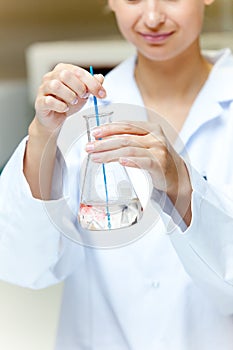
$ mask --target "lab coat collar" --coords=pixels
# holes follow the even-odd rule
[[[208,89],[214,90],[213,94],[216,100],[220,103],[229,101],[233,101],[233,86],[232,82],[233,76],[233,56],[231,50],[227,48],[228,49],[224,49],[217,51],[204,51],[203,53],[205,58],[209,61],[214,64],[213,68],[209,77],[207,81]],[[231,84],[232,88],[229,88]]]
[[[214,65],[208,79],[198,95],[192,107],[180,133],[180,136],[185,146],[192,136],[204,125],[210,121],[217,118],[221,118],[225,106],[232,103],[233,99],[233,89],[229,85],[233,80],[233,57],[229,49],[223,49],[225,50],[205,52],[204,53],[205,58],[214,64]]]
[[[134,73],[137,55],[135,55],[130,57],[118,66],[107,75],[104,85],[106,89],[107,93],[107,99],[100,101],[105,104],[116,103],[122,103],[135,105],[144,106],[143,102],[142,97],[138,88],[134,77]]]

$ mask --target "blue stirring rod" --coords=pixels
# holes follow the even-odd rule
[[[106,174],[105,165],[103,162],[102,166],[104,182],[105,191],[106,199],[106,209],[108,222],[108,226],[109,230],[111,229],[111,225],[109,209],[108,205],[109,201],[108,192],[107,181]],[[97,100],[96,96],[93,96],[94,104],[96,119],[97,126],[100,126],[99,115],[98,107],[97,102]],[[93,77],[94,74],[93,68],[91,65],[90,67],[90,72]]]

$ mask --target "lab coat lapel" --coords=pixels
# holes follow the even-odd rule
[[[211,73],[208,79],[198,95],[192,107],[180,133],[180,137],[185,145],[187,144],[194,134],[210,121],[221,117],[223,114],[224,105],[231,103],[233,100],[233,89],[228,85],[233,83],[233,71],[232,67],[233,61],[232,55],[229,49],[226,49],[219,52],[217,56],[215,52],[214,60],[206,54],[206,58],[215,63]]]
[[[186,146],[190,140],[200,129],[202,127],[207,123],[212,120],[221,116],[222,112],[222,107],[217,101],[213,103],[213,101],[210,96],[207,98],[202,95],[197,98],[190,111],[189,115],[184,124],[179,136],[182,141],[184,146]]]

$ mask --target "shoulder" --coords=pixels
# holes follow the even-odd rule
[[[208,90],[209,98],[211,95],[215,97],[215,101],[221,102],[228,101],[233,101],[233,55],[230,49],[224,49],[219,51],[206,51],[202,54],[207,60],[213,64],[213,67],[206,84],[206,91]]]
[[[207,60],[208,61],[213,64],[213,71],[217,72],[220,71],[224,70],[225,71],[233,72],[233,55],[231,50],[227,48],[225,49],[224,49],[216,51],[203,51],[203,55]]]
[[[133,78],[135,64],[136,56],[132,56],[122,62],[114,68],[105,76],[105,80],[104,84],[107,85],[115,82],[116,81],[122,81],[123,78],[131,79]]]

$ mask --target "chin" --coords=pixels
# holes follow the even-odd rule
[[[182,54],[186,55],[187,51],[188,49],[189,51],[189,45],[188,47],[184,46],[181,48],[181,46],[178,50],[177,47],[168,47],[162,46],[156,46],[147,48],[138,48],[138,53],[139,51],[140,55],[147,59],[151,61],[157,62],[159,63],[160,62],[169,61],[177,58],[182,57]]]
[[[147,59],[151,61],[157,62],[161,62],[170,60],[178,56],[178,54],[174,54],[174,52],[170,53],[166,52],[158,52],[158,49],[157,52],[146,52],[143,50],[139,50],[137,51],[141,54],[140,55]]]

